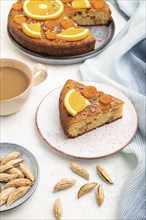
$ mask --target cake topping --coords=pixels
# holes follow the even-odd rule
[[[27,17],[38,20],[45,20],[58,18],[63,12],[64,8],[64,6],[61,0],[30,0],[26,0],[23,5],[23,10]]]
[[[52,32],[48,30],[46,33],[46,38],[50,40],[54,40],[56,37],[56,32]]]
[[[78,27],[80,28],[71,27],[69,28],[68,28],[60,33],[61,34],[57,34],[56,38],[57,38],[61,40],[70,41],[74,41],[81,40],[85,38],[89,35],[89,29],[85,29]]]
[[[100,96],[99,99],[103,104],[110,104],[112,100],[112,96],[105,94],[104,94]]]
[[[73,1],[71,0],[62,0],[63,3],[71,3]]]
[[[63,20],[62,18],[61,24],[63,28],[67,28],[72,27],[74,23],[73,20],[72,20],[68,18],[64,18]]]
[[[21,2],[17,2],[13,4],[12,8],[15,10],[21,10],[23,7],[23,3]]]
[[[23,22],[22,27],[23,32],[29,36],[30,36],[34,38],[41,38],[41,28],[40,23],[32,23],[30,24],[24,23]]]
[[[67,111],[73,116],[74,116],[78,113],[85,109],[89,104],[90,106],[90,102],[85,98],[78,92],[74,89],[70,89],[66,94],[64,100],[64,104]]]
[[[82,93],[83,91],[83,96],[87,98],[92,99],[98,96],[99,92],[97,91],[96,87],[92,86],[86,86],[84,87]]]
[[[14,18],[15,23],[20,24],[21,24],[26,22],[26,17],[25,17],[22,15],[16,15]]]
[[[53,29],[54,27],[59,26],[59,21],[56,19],[52,20],[49,20],[45,22],[45,27],[49,29]]]
[[[93,6],[95,8],[100,10],[100,9],[104,8],[105,4],[104,0],[90,0],[90,2]]]
[[[74,9],[79,8],[83,8],[83,9],[87,8],[91,8],[91,6],[89,0],[73,0],[72,2],[72,6]]]
[[[98,1],[94,3],[94,7],[97,9],[101,9],[104,8],[105,4],[103,1]]]

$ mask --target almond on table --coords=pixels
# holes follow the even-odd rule
[[[71,169],[77,174],[84,178],[84,179],[89,180],[89,174],[87,170],[78,164],[77,163],[71,162],[70,165]]]
[[[98,183],[96,182],[91,182],[86,184],[85,184],[79,189],[77,197],[78,197],[78,199],[84,195],[91,191],[96,187]]]
[[[54,214],[57,220],[61,220],[62,218],[63,211],[62,208],[62,204],[60,199],[58,199],[55,201],[54,208]]]
[[[99,173],[99,175],[104,181],[108,183],[113,184],[113,182],[111,178],[105,169],[101,167],[100,167],[98,164],[96,168],[98,175]]]
[[[69,188],[73,186],[76,182],[76,180],[72,179],[64,178],[60,180],[54,187],[53,192],[55,192]]]
[[[96,192],[96,198],[99,205],[103,205],[102,204],[104,201],[104,193],[103,186],[101,184],[97,187]]]

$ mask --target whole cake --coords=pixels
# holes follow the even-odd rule
[[[87,53],[94,50],[96,40],[95,40],[94,36],[90,33],[88,28],[80,27],[86,25],[108,25],[111,21],[111,12],[109,7],[104,0],[19,0],[13,4],[8,17],[8,29],[11,35],[18,44],[27,49],[33,52],[40,54],[54,56],[60,56],[58,57],[77,55]]]
[[[60,119],[62,127],[66,135],[71,138],[76,137],[87,132],[105,124],[115,121],[123,116],[123,112],[124,102],[118,98],[97,90],[97,88],[93,86],[87,86],[81,83],[72,80],[68,80],[64,86],[60,94],[59,103],[59,107]]]

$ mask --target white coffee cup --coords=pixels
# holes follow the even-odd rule
[[[22,72],[26,77],[28,81],[27,87],[25,89],[22,93],[11,98],[5,99],[0,99],[0,116],[5,116],[13,114],[19,111],[25,104],[28,99],[31,92],[33,86],[37,84],[39,84],[38,81],[38,75],[37,73],[37,78],[35,78],[35,75],[30,67],[26,64],[25,63],[18,60],[7,58],[3,58],[1,59],[0,60],[0,67],[1,69],[5,67],[13,68],[19,71],[20,71],[20,75]],[[15,88],[18,85],[16,84],[15,83],[15,79],[13,82]],[[35,82],[36,79],[36,84]],[[44,78],[45,80],[45,77]]]

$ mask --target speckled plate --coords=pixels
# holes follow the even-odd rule
[[[4,204],[1,206],[0,207],[0,212],[7,211],[12,209],[15,208],[23,203],[27,200],[28,200],[31,195],[32,197],[32,195],[36,189],[39,181],[39,166],[37,161],[34,155],[29,151],[25,148],[19,145],[11,143],[0,143],[0,156],[3,157],[5,155],[14,151],[16,151],[20,152],[20,154],[19,158],[21,158],[23,159],[25,164],[29,167],[34,175],[35,179],[35,181],[34,183],[29,190],[24,196],[17,200],[9,207],[6,206],[6,204]],[[2,189],[4,189],[4,183],[2,183]]]
[[[137,118],[137,114],[133,105],[129,99],[122,93],[113,87],[104,84],[87,82],[83,82],[84,84],[89,85],[93,85],[99,90],[117,97],[121,99],[125,102],[124,110],[124,114],[122,118],[115,121],[109,124],[104,125],[78,137],[73,139],[66,137],[63,131],[60,123],[58,105],[59,96],[61,91],[62,87],[57,88],[51,92],[43,99],[38,108],[36,115],[36,125],[39,133],[45,142],[50,146],[56,150],[64,154],[79,158],[91,159],[104,157],[115,153],[127,146],[135,134],[137,129],[138,120]]]
[[[103,50],[109,43],[112,39],[115,32],[115,24],[113,20],[112,21],[109,26],[93,26],[87,27],[90,31],[95,36],[96,40],[95,48],[94,51],[85,54],[73,56],[60,57],[56,57],[44,55],[40,55],[31,51],[26,49],[18,44],[11,35],[9,29],[8,30],[8,35],[10,39],[17,48],[26,55],[34,59],[38,62],[50,64],[56,64],[60,65],[71,64],[81,62],[85,60],[93,57]]]

